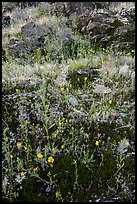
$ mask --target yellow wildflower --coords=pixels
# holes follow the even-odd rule
[[[107,75],[107,73],[109,72],[105,71],[104,74]]]
[[[108,103],[111,104],[112,104],[112,100],[109,100]]]
[[[64,91],[64,87],[61,87],[60,90],[63,91]]]
[[[72,84],[68,85],[71,87],[69,88],[72,88]]]
[[[50,58],[47,56],[46,55],[45,60],[48,60]]]
[[[16,146],[19,148],[22,147],[22,146],[21,142],[17,142]]]
[[[19,93],[19,89],[16,89],[16,93]]]
[[[47,175],[50,176],[51,176],[51,172],[49,171]]]
[[[99,141],[96,141],[95,144],[97,147],[99,145]]]
[[[123,54],[122,51],[117,51],[119,52],[116,54],[121,55]]]
[[[26,119],[24,122],[25,126],[26,125],[28,124],[28,120]]]
[[[61,147],[63,149],[65,147],[64,143]]]
[[[38,153],[37,156],[39,159],[43,158],[43,155],[40,153]]]
[[[63,124],[64,123],[59,121],[59,126],[62,126]]]
[[[25,172],[21,172],[20,175],[23,176],[27,173]]]
[[[24,146],[24,149],[27,150],[27,148],[28,147]]]
[[[54,161],[54,159],[51,155],[48,159],[49,164],[50,163],[53,163]]]
[[[84,77],[85,82],[87,79],[87,77]]]
[[[10,155],[11,160],[13,157],[13,155]]]
[[[105,65],[106,64],[106,60],[103,60],[102,63],[102,65]]]
[[[92,52],[94,50],[92,48],[88,51]]]
[[[77,162],[77,160],[73,159],[73,164],[76,164]]]
[[[132,53],[136,52],[134,51],[136,50],[131,50]]]
[[[78,56],[81,56],[83,54],[79,53],[78,52]]]
[[[53,138],[56,138],[58,134],[56,132],[52,134]]]

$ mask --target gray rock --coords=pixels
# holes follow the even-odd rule
[[[16,39],[12,39],[9,41],[8,48],[9,54],[15,57],[21,57],[21,55],[27,51],[27,49],[24,43]]]
[[[89,68],[80,68],[82,69],[78,69],[77,72],[78,74],[83,75],[87,75],[92,74],[97,76],[99,74],[97,69]]]
[[[3,16],[2,21],[2,26],[5,27],[10,25],[11,21],[11,17],[9,16]]]
[[[119,56],[119,63],[123,65],[125,64],[134,66],[135,64],[135,58],[134,58],[130,56]]]
[[[72,95],[71,97],[70,95],[69,102],[72,106],[76,106],[79,105],[78,100]]]
[[[119,76],[123,76],[127,78],[129,78],[131,72],[128,65],[126,64],[122,66],[120,66],[119,71]]]
[[[95,93],[99,93],[103,94],[110,93],[112,92],[110,88],[108,87],[103,86],[105,85],[100,85],[96,84],[95,86],[94,84],[94,91]]]
[[[24,36],[31,37],[39,38],[44,36],[50,33],[51,31],[50,29],[45,27],[45,29],[40,26],[37,25],[32,22],[29,23],[25,25],[21,28],[21,32]]]

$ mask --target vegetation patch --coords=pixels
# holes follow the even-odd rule
[[[69,14],[70,9],[65,16],[61,15],[54,15],[54,10],[51,4],[42,2],[37,5],[24,5],[24,8],[20,8],[20,5],[6,2],[3,6],[11,9],[11,17],[16,17],[15,9],[23,9],[30,12],[30,16],[37,19],[40,24],[43,33],[44,25],[45,20],[49,33],[44,36],[40,39],[41,45],[36,45],[34,39],[26,41],[29,43],[34,43],[34,49],[18,57],[10,55],[7,36],[12,37],[18,37],[18,41],[25,42],[25,37],[22,38],[21,30],[16,29],[19,21],[12,23],[7,27],[3,27],[2,82],[2,128],[3,132],[2,143],[2,192],[3,202],[110,202],[135,202],[135,49],[126,46],[124,50],[111,46],[104,46],[99,43],[92,42],[93,37],[88,34],[84,34],[76,28],[71,20],[72,16],[78,17],[78,13]],[[30,21],[32,27],[37,30],[39,26],[37,26]],[[60,3],[59,9],[67,9],[67,3],[64,8]],[[128,26],[132,29],[132,24]]]

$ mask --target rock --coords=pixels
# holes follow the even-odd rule
[[[32,21],[21,28],[21,32],[23,36],[23,41],[20,41],[16,39],[11,39],[9,42],[8,49],[9,47],[9,53],[10,55],[14,55],[14,57],[21,57],[22,55],[23,54],[27,52],[32,52],[36,49],[44,45],[45,38],[44,36],[51,32],[50,31],[50,30],[47,26],[45,29],[37,25],[35,25]]]
[[[102,35],[104,36],[100,36],[101,38],[100,39],[100,44],[103,45],[101,46],[105,48],[107,44],[108,45],[111,41],[111,36],[109,36],[106,34]],[[98,36],[98,37],[99,37],[99,36]]]
[[[119,56],[119,63],[122,65],[126,64],[131,66],[134,67],[135,65],[135,57],[127,56]]]
[[[2,2],[2,12],[6,13],[7,12],[12,12],[12,11],[18,4],[18,2]]]
[[[119,70],[119,76],[123,76],[127,78],[129,77],[131,71],[130,70],[128,65],[126,63],[125,65],[120,67]]]
[[[133,42],[123,42],[121,41],[120,43],[120,40],[116,40],[112,42],[111,47],[112,48],[114,49],[115,48],[121,51],[125,51],[126,48],[129,52],[130,51],[133,49],[135,50],[135,43]]]
[[[82,74],[87,75],[93,72],[92,71],[90,68],[80,68],[82,69],[78,69],[77,72],[77,73],[81,75]]]
[[[126,23],[135,21],[135,8],[133,7],[129,8],[128,10],[124,10],[120,11],[117,15],[118,16],[122,19],[120,20],[124,20],[122,21]]]
[[[91,19],[88,23],[86,27],[86,33],[89,33],[93,36],[97,34],[99,34],[106,33],[108,29],[108,25],[109,27],[108,23],[107,25],[100,23],[99,19],[93,18],[95,19]]]
[[[76,106],[79,105],[79,104],[76,98],[72,95],[71,97],[70,95],[69,102],[72,106]]]
[[[117,48],[120,49],[124,45],[120,45],[122,40],[123,43],[127,42],[131,42],[128,49],[134,49],[133,44],[135,44],[135,30],[134,25],[135,19],[134,21],[135,15],[134,16],[135,9],[133,8],[129,10],[129,14],[125,11],[124,15],[122,15],[122,13],[113,14],[108,10],[103,9],[97,10],[93,12],[89,11],[86,12],[81,15],[77,16],[75,22],[77,30],[78,28],[82,33],[86,34],[90,34],[91,38],[91,43],[98,43],[104,47],[109,46],[112,44]],[[128,27],[124,26],[129,23],[133,23]]]
[[[121,26],[117,28],[114,33],[115,39],[119,39],[119,41],[126,42],[131,42],[135,41],[135,32],[134,28],[130,29],[124,28]]]
[[[85,30],[87,25],[88,25],[89,22],[91,18],[89,15],[89,12],[88,14],[82,15],[79,16],[76,20],[76,25],[78,29],[83,30],[81,29]],[[84,26],[85,29],[83,29]]]
[[[11,21],[11,17],[9,16],[4,16],[2,19],[2,26],[5,27],[10,25]]]
[[[8,48],[9,54],[15,57],[21,57],[23,53],[24,53],[28,50],[27,49],[24,43],[16,39],[12,39],[9,41]]]
[[[112,24],[116,18],[111,15],[108,13],[87,13],[85,16],[84,14],[79,16],[76,22],[77,23],[77,27],[82,29],[83,26],[86,26],[86,32],[88,33],[94,29],[98,27],[103,29],[105,32],[106,27],[107,29],[109,25],[110,27],[111,22]],[[94,31],[97,35],[100,31],[96,32]]]
[[[135,72],[134,70],[131,74],[131,83],[134,88],[135,86]]]
[[[112,92],[110,88],[108,87],[103,86],[105,85],[100,85],[96,84],[95,86],[94,84],[94,92],[97,93],[103,94],[110,93]]]
[[[30,37],[41,38],[43,36],[48,33],[49,35],[50,31],[51,30],[47,30],[47,32],[46,34],[46,30],[39,26],[34,24],[35,23],[31,22],[25,25],[21,28],[21,33],[25,36]]]
[[[90,94],[81,94],[80,97],[82,101],[86,101],[87,102],[91,101],[92,97],[92,95]]]
[[[39,6],[37,5],[41,2],[18,2],[18,6],[22,7],[21,8],[21,9],[25,9],[23,8],[34,6],[34,7]]]
[[[33,22],[29,22],[31,23],[28,23],[21,28],[21,32],[24,38],[24,40],[29,50],[32,51],[40,47],[43,47],[45,42],[45,36],[49,35],[51,33],[51,29],[47,26],[43,26],[43,27],[37,25]]]
[[[98,76],[98,74],[99,74],[97,69],[85,68],[80,68],[82,69],[78,69],[77,72],[78,74],[82,75],[86,75],[93,74],[95,77],[95,75]]]
[[[102,3],[92,2],[59,2],[61,3],[57,2],[53,2],[52,4],[53,4],[51,8],[51,13],[58,16],[59,15],[67,15],[69,16],[74,13],[79,14],[86,13],[84,12],[90,11],[95,9],[95,5],[96,6],[99,8],[105,7],[105,8],[107,7],[107,3],[105,2],[106,3],[100,2]]]

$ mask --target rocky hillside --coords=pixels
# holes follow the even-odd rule
[[[131,50],[135,48],[135,3],[114,3],[108,2],[104,3],[82,2],[60,2],[56,3],[24,2],[3,2],[2,6],[3,16],[2,14],[3,37],[3,57],[5,60],[5,52],[14,57],[17,58],[33,52],[38,48],[42,49],[44,54],[45,50],[50,55],[53,50],[48,48],[47,44],[56,34],[60,43],[65,45],[70,46],[77,40],[74,38],[73,34],[69,32],[69,29],[73,31],[79,31],[81,34],[90,36],[91,46],[96,44],[105,48],[108,47],[116,48],[120,50]],[[59,17],[63,16],[66,17],[64,22],[68,28],[68,30],[60,30],[60,34],[57,34],[55,25],[50,21],[53,17]]]

